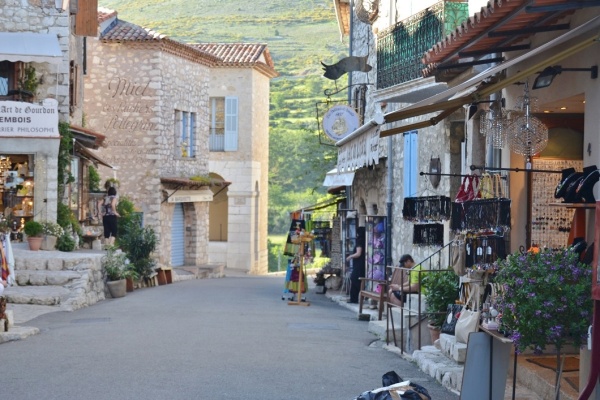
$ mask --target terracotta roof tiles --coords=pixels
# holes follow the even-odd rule
[[[515,43],[524,39],[529,35],[514,36],[509,38],[500,36],[489,36],[490,31],[500,31],[526,28],[536,26],[549,26],[573,12],[571,11],[541,12],[526,12],[526,6],[536,6],[559,5],[565,1],[561,0],[503,0],[489,0],[486,5],[459,25],[449,34],[430,48],[424,55],[422,61],[426,65],[423,71],[423,76],[427,77],[436,73],[436,68],[439,64],[455,63],[458,59],[458,52],[468,50],[493,49],[501,45],[505,46],[511,43]]]

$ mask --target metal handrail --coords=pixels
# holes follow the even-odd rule
[[[418,349],[421,349],[421,323],[426,317],[421,309],[421,298],[422,290],[418,291],[418,306],[417,313],[410,308],[410,297],[408,297],[408,308],[403,306],[401,307],[386,301],[386,344],[389,344],[389,339],[390,319],[391,321],[394,344],[397,348],[397,342],[392,310],[395,307],[400,308],[401,322],[400,321],[401,337],[401,343],[400,350],[403,354],[405,350],[404,339],[404,314],[406,310],[410,319],[411,314],[416,314],[417,318],[416,322],[408,327],[410,329],[417,325],[418,333]],[[421,282],[421,273],[438,273],[447,271],[447,267],[442,267],[441,263],[443,258],[442,252],[451,245],[455,241],[451,241],[444,246],[416,265],[422,265],[429,264],[429,268],[424,268],[418,271],[414,271],[410,268],[396,267],[390,267],[393,269],[397,269],[401,270],[401,281],[404,282],[404,273],[417,272],[419,275],[419,282]],[[430,268],[434,258],[437,258],[437,268]],[[448,262],[446,266],[450,266],[450,254],[448,254]]]

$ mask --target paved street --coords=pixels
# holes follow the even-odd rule
[[[245,276],[220,279],[190,280],[129,293],[125,298],[107,300],[90,307],[73,312],[60,312],[43,315],[26,324],[40,328],[41,334],[19,341],[0,345],[0,359],[3,366],[0,378],[1,398],[22,399],[279,399],[293,400],[320,399],[353,399],[361,393],[381,386],[381,375],[394,369],[403,379],[409,379],[426,387],[434,400],[458,399],[457,395],[449,392],[406,360],[383,348],[367,330],[367,322],[357,321],[355,313],[333,302],[323,295],[308,293],[309,306],[290,305],[282,299],[283,277],[249,277]]]

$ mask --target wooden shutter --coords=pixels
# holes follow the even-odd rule
[[[98,0],[78,0],[78,8],[77,13],[75,16],[75,27],[74,34],[80,36],[85,36],[96,37],[98,29]]]
[[[238,97],[225,97],[225,135],[224,151],[238,151]]]
[[[417,131],[411,131],[404,134],[404,175],[404,197],[413,197],[417,195],[418,169],[418,138]]]

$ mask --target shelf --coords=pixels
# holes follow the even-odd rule
[[[595,209],[595,203],[549,203],[549,206],[560,207],[584,209]]]

